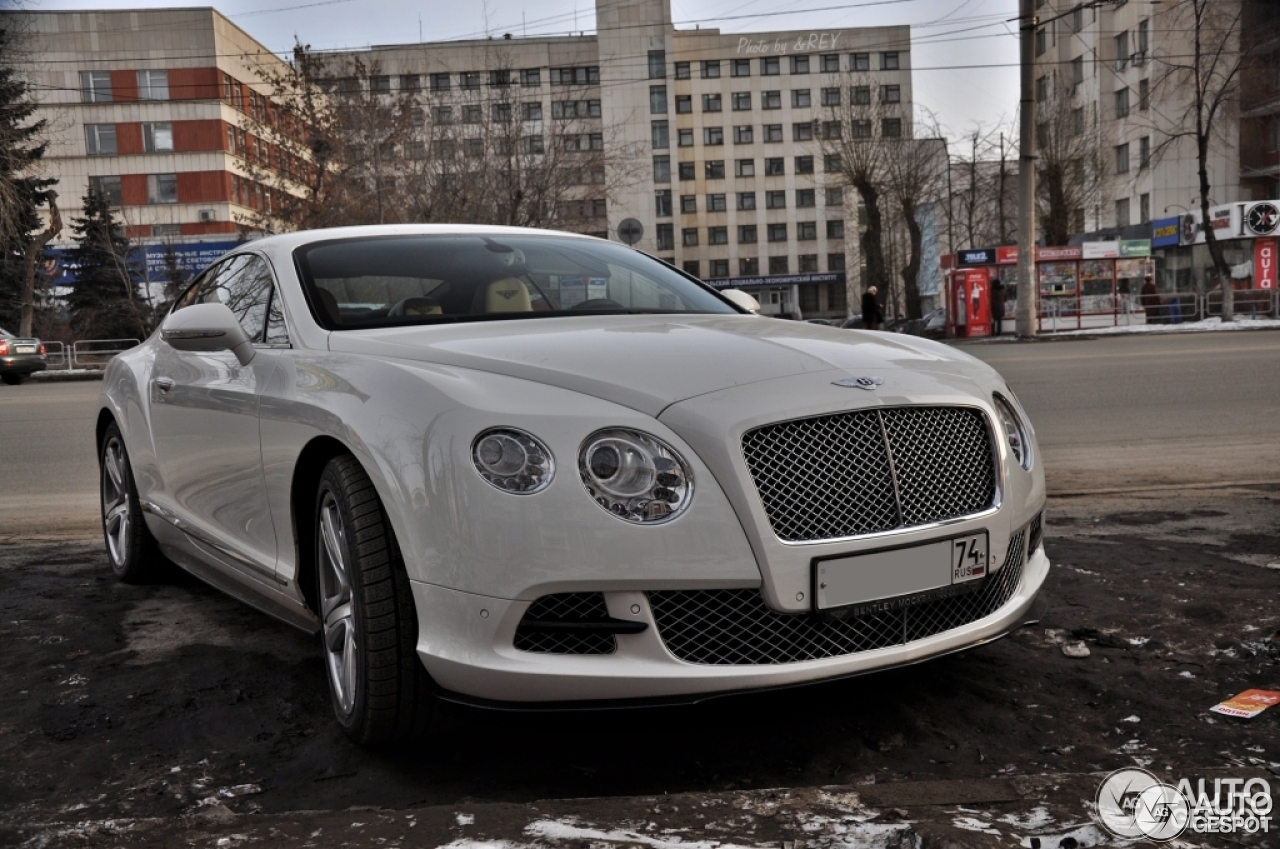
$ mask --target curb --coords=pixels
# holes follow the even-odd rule
[[[30,380],[42,382],[63,382],[97,380],[102,380],[105,370],[87,370],[67,371],[59,370],[57,371],[49,371],[37,372],[30,375]]]

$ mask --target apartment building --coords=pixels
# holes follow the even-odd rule
[[[283,193],[301,193],[299,181],[310,167],[295,118],[273,104],[271,77],[288,66],[255,40],[211,7],[182,9],[24,13],[31,65],[25,69],[39,104],[38,116],[48,121],[47,174],[58,178],[59,205],[67,227],[53,247],[67,244],[72,236],[70,222],[81,213],[82,200],[91,186],[111,199],[131,238],[146,245],[172,245],[187,264],[199,266],[251,232],[269,225],[271,212]]]
[[[860,255],[853,229],[857,206],[838,184],[835,164],[822,154],[822,134],[839,132],[841,111],[851,104],[866,105],[868,115],[852,131],[900,137],[910,136],[912,94],[908,27],[815,30],[727,34],[713,29],[675,30],[668,0],[596,0],[596,34],[522,38],[508,34],[484,40],[380,46],[330,57],[366,71],[364,76],[335,79],[336,92],[378,92],[390,98],[409,93],[421,103],[425,132],[442,117],[499,115],[523,123],[519,134],[527,145],[568,144],[598,154],[597,190],[583,195],[581,231],[626,241],[718,286],[744,288],[757,296],[766,314],[843,317],[847,312]],[[556,125],[570,120],[575,130],[557,135]],[[485,145],[478,135],[462,144]]]

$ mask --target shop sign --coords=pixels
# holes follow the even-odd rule
[[[1120,256],[1119,242],[1087,242],[1082,245],[1082,259],[1114,259]]]
[[[1275,290],[1277,286],[1277,240],[1273,238],[1260,238],[1255,241],[1254,264],[1254,287],[1260,289]]]
[[[1009,246],[1005,247],[997,247],[996,252],[998,265],[1014,265],[1018,263],[1019,250],[1017,246]]]
[[[973,267],[993,265],[996,264],[996,253],[994,249],[968,249],[958,251],[957,256],[957,263],[958,267]]]
[[[1035,253],[1036,262],[1048,262],[1078,260],[1082,258],[1082,249],[1080,245],[1051,247],[1037,247]]]
[[[1150,240],[1122,240],[1119,244],[1120,249],[1119,252],[1120,257],[1132,258],[1133,257],[1146,257],[1151,255],[1152,244]]]
[[[1179,245],[1179,227],[1180,221],[1179,217],[1175,216],[1170,218],[1162,219],[1153,222],[1151,246],[1155,248],[1173,247]]]

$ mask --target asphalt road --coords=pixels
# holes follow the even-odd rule
[[[1275,436],[1280,413],[1280,332],[1251,331],[964,345],[963,349],[1000,369],[1032,417],[1044,456],[1050,493],[1057,495],[1150,487],[1177,488],[1280,481],[1280,440]],[[87,537],[98,535],[96,466],[91,441],[98,381],[0,386],[0,540],[46,536]]]

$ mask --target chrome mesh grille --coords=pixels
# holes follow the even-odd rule
[[[528,625],[532,621],[552,621],[569,622],[598,621],[607,619],[609,615],[603,594],[598,592],[554,594],[540,597],[529,607],[517,628],[513,644],[517,650],[541,653],[589,655],[611,654],[617,650],[614,634],[585,632],[539,630]]]
[[[911,527],[975,513],[994,505],[996,490],[994,454],[984,414],[978,409],[960,407],[903,407],[852,412],[777,423],[752,430],[743,436],[743,453],[773,530],[780,540],[798,542],[851,537],[903,527]]]
[[[661,639],[674,656],[688,663],[711,665],[774,665],[833,657],[901,645],[974,622],[997,611],[1015,594],[1023,572],[1026,529],[1013,536],[1002,569],[985,579],[976,590],[961,595],[912,605],[901,609],[839,619],[819,619],[809,613],[791,614],[770,610],[758,589],[730,590],[657,591],[647,593]]]

